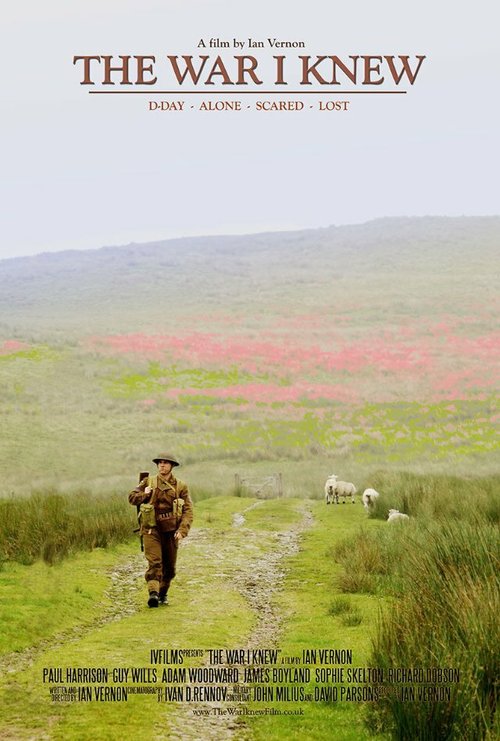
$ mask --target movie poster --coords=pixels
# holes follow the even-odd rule
[[[496,711],[499,643],[497,397],[498,337],[496,271],[499,241],[497,39],[493,2],[481,0],[472,6],[424,1],[410,8],[390,0],[339,5],[322,0],[242,4],[221,0],[107,0],[70,3],[24,1],[5,10],[2,52],[2,242],[0,266],[1,485],[0,498],[0,738],[107,741],[124,738],[258,741],[262,739],[494,739],[499,731]]]

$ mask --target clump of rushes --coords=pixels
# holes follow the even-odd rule
[[[11,560],[28,565],[41,558],[51,565],[76,551],[108,546],[129,539],[134,526],[134,513],[124,500],[123,495],[93,496],[86,492],[69,495],[47,492],[37,492],[26,498],[0,500],[0,560]]]
[[[497,649],[500,644],[500,591],[498,579],[500,559],[497,529],[487,522],[434,523],[421,531],[427,537],[415,539],[414,548],[407,548],[402,560],[402,596],[381,619],[371,659],[372,664],[386,670],[393,667],[451,668],[460,671],[460,682],[447,684],[451,693],[450,698],[429,702],[401,702],[397,696],[390,695],[368,707],[369,721],[372,728],[392,733],[395,738],[455,739],[461,741],[498,738],[499,722],[496,712],[500,674],[500,657]]]
[[[337,596],[331,603],[328,610],[328,614],[331,616],[337,616],[345,613],[351,611],[352,608],[351,601],[349,598],[342,596]]]
[[[343,592],[352,593],[373,593],[383,590],[393,593],[398,591],[399,578],[399,566],[402,554],[408,546],[410,534],[414,529],[389,527],[375,531],[369,531],[362,529],[353,536],[343,540],[330,552],[335,561],[343,566],[343,571],[337,578],[337,585]]]
[[[355,608],[350,611],[345,613],[341,618],[341,622],[344,626],[349,627],[353,627],[357,626],[361,624],[363,620],[362,614],[360,610]]]
[[[349,593],[355,593],[374,594],[377,590],[377,584],[373,576],[361,571],[354,572],[346,571],[338,576],[337,581],[337,586],[342,592]]]
[[[70,495],[47,490],[34,492],[29,497],[0,499],[0,565],[8,560],[28,565],[41,558],[48,564],[53,564],[78,551],[106,547],[128,540],[137,526],[136,510],[129,505],[123,493],[113,492],[96,496],[84,489]],[[215,495],[218,493],[199,486],[194,488],[193,497],[197,502]]]

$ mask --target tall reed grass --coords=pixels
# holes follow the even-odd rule
[[[31,496],[20,499],[10,498],[0,500],[0,560],[11,560],[28,565],[41,558],[51,565],[75,551],[108,546],[128,539],[134,527],[135,517],[134,511],[127,504],[122,495],[94,496],[84,491],[71,495],[49,492],[35,492]]]
[[[402,557],[402,595],[381,619],[371,658],[373,665],[386,669],[397,667],[418,668],[452,668],[460,671],[460,682],[449,685],[452,697],[430,702],[402,702],[393,694],[369,707],[371,726],[389,731],[398,739],[454,739],[462,741],[498,738],[499,720],[496,713],[500,675],[500,592],[498,578],[500,563],[498,530],[489,523],[454,522],[437,523],[422,530],[417,538],[409,538],[406,550]]]
[[[494,475],[479,477],[462,477],[442,475],[419,475],[406,472],[378,472],[373,476],[371,484],[380,494],[369,516],[377,519],[386,519],[389,508],[394,508],[417,518],[440,519],[477,520],[500,524],[500,476]]]
[[[136,509],[129,505],[125,495],[119,492],[102,495],[83,490],[65,494],[50,490],[33,492],[30,496],[15,498],[11,496],[0,500],[0,565],[9,560],[28,565],[41,558],[48,563],[52,564],[79,550],[90,550],[97,547],[105,547],[128,540],[136,526]],[[198,485],[192,489],[194,503],[221,494],[234,494],[229,490],[221,492]],[[240,496],[247,496],[248,492],[242,492]]]
[[[390,506],[409,513],[410,519],[405,525],[381,524],[377,529],[362,527],[355,537],[338,544],[330,555],[345,567],[336,584],[343,592],[377,592],[391,597],[390,606],[380,617],[370,663],[385,670],[398,667],[413,669],[451,668],[459,671],[460,682],[448,685],[451,696],[435,700],[403,702],[400,694],[389,694],[377,703],[368,705],[369,723],[373,730],[389,733],[396,739],[475,741],[500,738],[500,720],[496,713],[500,675],[500,544],[498,533],[500,490],[497,477],[462,479],[449,476],[418,476],[392,473],[380,474],[375,484],[381,495],[369,517],[385,518]]]

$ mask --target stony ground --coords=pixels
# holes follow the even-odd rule
[[[240,528],[245,537],[235,543],[229,542],[222,558],[235,566],[233,573],[227,572],[238,592],[243,594],[255,616],[255,626],[244,648],[271,647],[278,644],[283,621],[274,601],[275,594],[282,588],[287,559],[297,552],[301,533],[312,524],[312,513],[307,509],[303,510],[302,518],[298,524],[287,530],[270,534],[275,545],[263,553],[255,547],[253,555],[249,546],[258,535],[246,526],[245,514],[251,509],[258,507],[261,503],[257,502],[233,516],[233,528]],[[234,739],[245,741],[251,738],[249,730],[242,721],[234,717],[209,715],[205,716],[197,715],[196,711],[203,709],[213,709],[218,703],[206,703],[201,704],[178,705],[176,715],[170,720],[168,736],[158,729],[155,739],[175,739],[175,741],[213,741]],[[198,542],[206,533],[198,533]],[[242,542],[247,545],[242,548]]]

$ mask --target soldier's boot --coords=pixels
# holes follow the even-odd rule
[[[157,607],[158,607],[159,603],[159,596],[157,592],[156,591],[152,591],[149,595],[148,603],[147,603],[150,608]]]
[[[168,598],[167,594],[168,588],[166,587],[161,587],[159,593],[159,603],[163,605],[167,605],[168,603]]]

